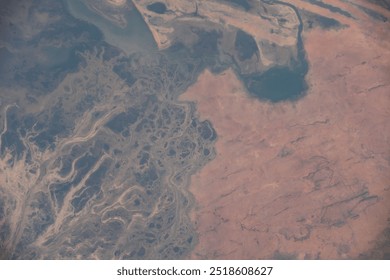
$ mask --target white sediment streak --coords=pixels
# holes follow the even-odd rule
[[[107,0],[107,3],[113,5],[118,6],[122,6],[126,4],[126,0]]]

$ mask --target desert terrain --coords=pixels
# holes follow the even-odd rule
[[[87,0],[37,1],[22,0],[4,3],[0,15],[3,31],[0,37],[0,206],[0,259],[370,259],[390,258],[390,228],[389,219],[390,159],[389,141],[390,85],[390,6],[388,1],[305,0],[301,1],[214,0],[204,1],[180,0]]]
[[[389,38],[390,26],[388,22],[379,23],[364,15],[352,5],[341,1],[324,1],[338,7],[343,8],[358,19],[345,21],[348,27],[336,30],[311,29],[303,32],[304,44],[309,64],[309,69],[306,80],[309,86],[305,97],[295,102],[272,103],[259,101],[249,96],[242,84],[230,69],[217,76],[206,70],[181,98],[185,100],[195,101],[200,118],[210,120],[217,133],[216,158],[191,178],[190,192],[194,195],[197,205],[191,215],[199,235],[199,241],[190,258],[198,259],[252,259],[261,258],[336,259],[381,258],[389,256],[390,209],[389,124],[386,119],[390,112],[390,42],[385,38]],[[288,1],[305,10],[318,9],[313,5],[300,1]],[[362,1],[355,2],[373,8],[388,16],[389,12],[375,5]]]

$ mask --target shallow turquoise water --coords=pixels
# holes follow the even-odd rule
[[[101,30],[104,36],[104,40],[108,43],[121,49],[129,55],[136,52],[145,51],[152,51],[158,49],[151,33],[139,12],[135,8],[128,12],[128,13],[125,17],[128,23],[125,28],[121,28],[98,14],[92,11],[80,0],[65,0],[68,10],[75,18],[86,21],[94,25]]]

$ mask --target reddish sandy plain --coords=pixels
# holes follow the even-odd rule
[[[216,145],[217,157],[192,177],[190,189],[198,205],[191,214],[199,235],[199,241],[190,257],[195,259],[318,258],[324,259],[381,258],[390,251],[386,236],[390,231],[390,124],[388,120],[390,113],[390,27],[388,23],[375,24],[363,17],[355,24],[343,29],[329,31],[314,29],[303,34],[306,52],[310,67],[307,77],[309,88],[306,96],[299,101],[274,104],[259,101],[249,96],[231,69],[217,76],[206,70],[198,80],[181,98],[196,102],[200,118],[210,120],[219,136]]]

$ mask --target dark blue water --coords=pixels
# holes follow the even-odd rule
[[[166,5],[164,3],[160,2],[157,2],[147,5],[147,9],[150,11],[154,12],[158,14],[164,14],[167,10]]]
[[[359,5],[355,5],[365,13],[371,17],[372,18],[379,21],[386,22],[388,21],[387,17],[375,11]]]
[[[316,21],[318,22],[319,26],[325,29],[328,29],[340,27],[343,26],[338,21],[332,18],[324,17],[325,16],[316,15]]]
[[[256,42],[252,36],[245,32],[241,30],[238,30],[236,36],[235,43],[235,47],[238,54],[238,58],[242,61],[243,60],[249,59],[255,54],[259,52]]]
[[[225,1],[236,5],[242,8],[247,11],[251,9],[251,7],[250,3],[246,0],[223,0]]]
[[[353,17],[350,13],[339,8],[323,2],[319,0],[306,0],[304,1],[309,2],[320,7],[330,10],[331,12],[338,13],[349,18],[353,18]]]
[[[305,79],[308,69],[304,47],[301,35],[303,30],[303,23],[298,10],[291,4],[280,1],[263,1],[272,5],[276,4],[288,6],[294,10],[300,22],[298,29],[297,42],[297,48],[298,52],[297,56],[297,60],[292,62],[290,67],[283,67],[277,66],[270,69],[263,73],[257,73],[249,75],[243,75],[242,78],[247,88],[251,95],[262,100],[274,102],[287,101],[294,101],[304,96],[307,86]]]
[[[279,67],[274,67],[269,70],[263,74],[252,75],[247,82],[248,89],[252,94],[260,99],[267,100],[273,102],[277,102],[287,100],[295,100],[299,98],[303,93],[306,88],[305,82],[301,73],[296,70],[292,70],[286,67],[281,68]]]

